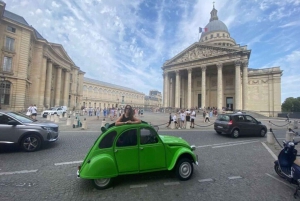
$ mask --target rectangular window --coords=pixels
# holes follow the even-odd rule
[[[12,68],[12,58],[10,57],[4,57],[3,64],[3,71],[11,72]]]
[[[6,40],[5,49],[9,51],[13,51],[14,49],[13,50],[14,45],[14,41],[16,41],[12,38],[8,37],[6,37]]]
[[[7,26],[7,30],[14,33],[16,32],[16,29],[10,26]]]
[[[70,83],[69,88],[69,93],[72,93],[72,83]]]

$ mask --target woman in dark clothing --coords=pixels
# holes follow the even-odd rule
[[[115,123],[116,126],[127,124],[136,124],[141,123],[141,120],[138,119],[134,117],[134,111],[130,105],[126,105],[125,109],[124,110],[124,114],[119,117]]]

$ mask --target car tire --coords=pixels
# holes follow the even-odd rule
[[[282,178],[286,178],[282,173],[280,169],[279,170],[279,165],[277,162],[274,166],[275,172]]]
[[[38,135],[34,134],[29,134],[25,136],[24,136],[21,141],[20,144],[21,147],[24,151],[29,152],[33,152],[39,150],[41,146],[41,139]]]
[[[216,134],[221,134],[223,133],[219,131],[215,131],[218,133]]]
[[[232,132],[231,136],[234,138],[238,138],[240,135],[240,131],[238,129],[234,129]]]
[[[266,130],[265,129],[261,129],[259,135],[261,137],[265,137],[266,133]]]
[[[176,166],[176,176],[177,176],[179,180],[185,181],[190,179],[193,173],[193,165],[190,159],[186,158],[183,158],[179,160]]]
[[[109,188],[112,184],[113,182],[113,178],[104,178],[102,179],[93,179],[93,183],[95,188],[101,190]]]

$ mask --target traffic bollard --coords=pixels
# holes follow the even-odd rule
[[[73,128],[76,128],[77,122],[77,117],[76,117],[73,122]]]
[[[87,122],[85,117],[82,123],[82,128],[81,126],[82,130],[86,130],[87,128]]]
[[[288,141],[293,141],[293,137],[294,133],[289,131],[286,131],[286,136],[285,140]]]
[[[267,142],[270,144],[274,144],[275,143],[275,139],[273,135],[270,131],[270,130],[272,127],[272,125],[270,121],[269,122],[267,125]]]
[[[59,123],[59,118],[57,114],[55,114],[54,117],[54,121],[55,123]]]
[[[104,118],[101,124],[101,127],[105,127],[106,122]]]
[[[49,120],[50,122],[51,118],[50,120],[51,115],[49,114],[47,114],[47,120]]]
[[[174,121],[171,121],[171,129],[175,129],[175,125]]]
[[[298,121],[296,120],[294,120],[294,124],[293,129],[298,129]]]
[[[66,125],[71,125],[71,120],[70,115],[67,119],[67,121]]]
[[[50,115],[50,121],[54,121],[54,115]]]

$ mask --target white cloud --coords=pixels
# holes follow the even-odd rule
[[[38,9],[34,12],[37,14],[41,14],[42,12],[42,10],[40,9]]]
[[[60,6],[60,4],[59,4],[54,1],[52,1],[51,6],[57,8],[61,7]]]

